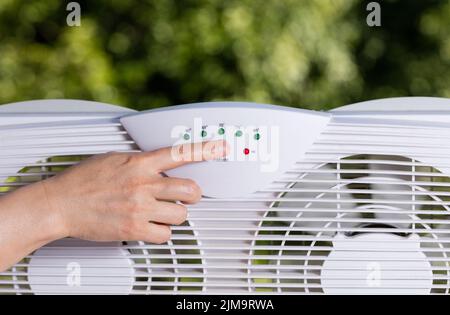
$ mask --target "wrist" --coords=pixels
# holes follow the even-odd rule
[[[0,198],[0,239],[1,246],[0,251],[0,271],[19,261],[25,256],[48,243],[67,236],[66,230],[59,214],[49,206],[46,197],[45,187],[38,183],[26,186],[5,195]]]
[[[22,222],[21,228],[32,237],[37,246],[41,246],[52,241],[68,236],[67,230],[60,212],[52,206],[51,199],[47,192],[51,188],[46,186],[44,182],[39,182],[21,188],[6,195],[2,200],[3,206],[13,212],[17,218],[28,218]]]
[[[36,183],[37,186],[36,189],[39,189],[39,200],[42,200],[39,203],[41,206],[39,210],[44,218],[45,218],[49,227],[49,233],[51,238],[56,239],[64,238],[69,236],[69,231],[63,210],[57,202],[57,194],[55,194],[55,187],[53,182],[50,178],[50,180],[46,180]]]

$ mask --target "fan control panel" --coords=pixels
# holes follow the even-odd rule
[[[200,143],[215,140],[226,140],[229,149],[227,156],[220,160],[189,164],[166,172],[168,176],[191,178],[199,184],[205,196],[221,198],[245,196],[264,188],[279,177],[301,159],[330,120],[330,114],[270,105],[235,102],[214,102],[183,105],[137,113],[122,117],[121,122],[131,137],[143,151],[148,151],[188,143]]]
[[[247,156],[254,156],[258,154],[258,147],[264,145],[268,145],[264,142],[269,138],[265,137],[267,133],[264,127],[250,126],[238,126],[232,125],[222,122],[217,125],[211,125],[207,124],[197,128],[186,127],[185,129],[180,131],[178,138],[180,144],[194,143],[208,141],[223,140],[227,142],[232,150],[229,155],[244,157]],[[226,157],[222,160],[229,160],[229,157]]]

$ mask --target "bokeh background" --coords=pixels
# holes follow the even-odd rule
[[[218,100],[241,100],[317,109],[327,109],[355,102],[379,98],[399,96],[429,96],[450,97],[450,0],[402,0],[378,1],[382,8],[382,26],[371,28],[366,25],[366,5],[371,1],[355,0],[153,0],[113,0],[79,1],[82,10],[81,27],[69,27],[66,23],[66,5],[71,1],[57,0],[0,0],[0,103],[45,98],[71,98],[101,101],[139,109],[143,109],[192,102]]]

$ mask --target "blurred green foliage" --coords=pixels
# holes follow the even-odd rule
[[[191,102],[218,100],[241,100],[279,104],[307,108],[326,109],[354,102],[383,97],[417,95],[450,97],[450,0],[400,0],[380,1],[382,9],[382,27],[371,28],[366,25],[366,6],[369,1],[355,0],[264,0],[153,0],[111,0],[79,1],[82,10],[81,27],[68,27],[66,21],[68,0],[0,0],[0,103],[41,98],[73,98],[101,101],[141,109]]]

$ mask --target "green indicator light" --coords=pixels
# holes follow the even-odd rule
[[[186,133],[186,135],[185,133],[183,137],[184,139],[185,140],[189,140],[190,139],[190,135]]]
[[[201,135],[201,137],[206,137],[207,135],[207,134],[206,130],[202,130]]]
[[[223,128],[219,128],[218,133],[219,135],[223,135],[225,133],[225,129]]]
[[[260,138],[260,134],[258,133],[257,133],[254,135],[254,139],[257,140],[261,139]]]
[[[235,136],[237,137],[241,137],[243,134],[241,130],[239,130],[235,132]]]

